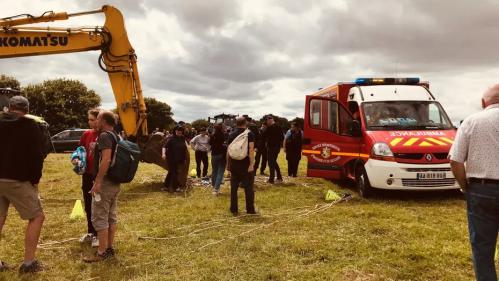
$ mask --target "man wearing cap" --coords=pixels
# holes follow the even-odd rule
[[[497,280],[494,257],[499,226],[499,98],[499,83],[485,92],[482,98],[482,106],[484,110],[466,118],[459,128],[453,145],[449,153],[452,171],[455,177],[465,194],[467,203],[468,226],[476,280]]]
[[[42,171],[44,156],[42,135],[37,123],[33,119],[25,117],[29,110],[29,103],[27,99],[21,96],[15,96],[10,99],[8,112],[3,114],[0,119],[0,165],[0,232],[6,219],[8,208],[11,203],[19,213],[21,218],[28,221],[25,237],[25,246],[24,261],[19,270],[21,273],[36,272],[42,269],[35,256],[36,249],[44,219],[44,215],[38,193],[38,184],[42,175]],[[0,270],[5,268],[4,263],[0,263]]]
[[[264,133],[264,137],[267,148],[268,157],[267,158],[270,171],[270,175],[268,181],[268,183],[274,184],[275,177],[277,177],[277,182],[282,182],[282,177],[279,165],[278,166],[277,159],[284,139],[284,135],[280,127],[274,120],[273,115],[268,115],[264,118],[266,119],[267,128]]]

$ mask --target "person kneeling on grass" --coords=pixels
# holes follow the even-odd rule
[[[97,233],[99,244],[97,252],[94,256],[86,257],[82,260],[89,263],[102,261],[114,256],[115,252],[113,245],[115,235],[117,228],[117,198],[120,191],[120,184],[112,181],[106,176],[112,160],[116,145],[117,133],[113,130],[116,123],[114,112],[102,110],[97,117],[97,125],[100,132],[94,154],[94,159],[95,163],[94,170],[96,174],[94,184],[91,190],[92,197],[92,223]]]

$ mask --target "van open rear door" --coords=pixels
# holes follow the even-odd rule
[[[353,118],[349,112],[338,102],[332,98],[316,96],[306,96],[306,102],[304,124],[304,143],[302,152],[308,159],[307,172],[307,176],[331,179],[340,179],[349,175],[349,165],[352,165],[359,157],[361,137],[355,135],[352,128]]]

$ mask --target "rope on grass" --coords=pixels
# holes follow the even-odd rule
[[[282,222],[287,223],[319,213],[324,211],[341,202],[346,202],[353,198],[350,194],[346,194],[339,199],[330,203],[321,205],[315,205],[313,209],[307,210],[302,214],[288,220],[277,220],[267,224],[264,224],[230,237],[220,239],[206,244],[202,246],[190,251],[189,253],[195,253],[208,247],[219,244],[225,241],[231,240],[235,240],[235,239],[256,231],[259,230],[270,227],[278,223]],[[125,266],[127,269],[145,266],[152,265],[160,262],[164,262],[166,259],[166,257],[154,261],[138,264]],[[179,254],[167,257],[170,258],[175,258],[180,256],[180,252]]]
[[[44,249],[49,246],[57,245],[73,241],[78,240],[78,238],[69,238],[64,240],[58,241],[53,241],[45,243],[40,244],[39,243],[38,248]]]

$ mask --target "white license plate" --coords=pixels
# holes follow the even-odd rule
[[[446,177],[446,173],[444,172],[440,172],[442,173],[417,173],[417,179],[445,179]]]

